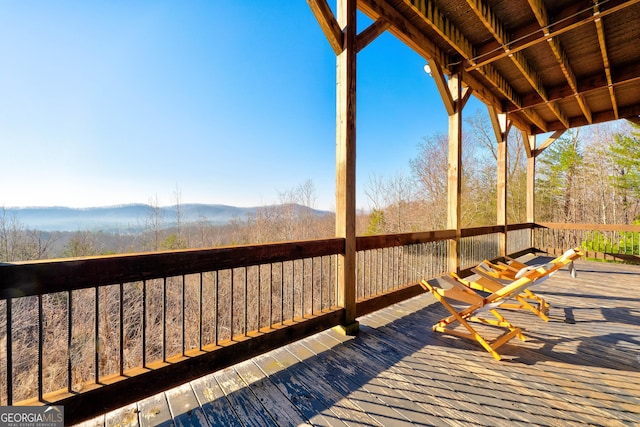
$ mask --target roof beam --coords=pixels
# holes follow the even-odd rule
[[[534,155],[536,136],[531,134],[530,134],[524,130],[521,130],[521,134],[523,142],[523,143],[526,153],[528,159],[536,157]]]
[[[570,90],[564,85],[557,87],[548,89],[549,97],[549,101],[557,101],[573,97],[582,97],[595,91],[601,90],[609,85],[605,75],[598,73],[597,74],[581,77],[580,81],[585,83],[579,84],[577,95]],[[612,86],[615,87],[633,83],[639,80],[640,70],[640,61],[636,62],[630,63],[612,70]],[[532,108],[544,104],[537,96],[532,95],[528,95],[523,98],[522,109]],[[517,111],[508,107],[507,110],[512,111]]]
[[[537,19],[538,23],[542,29],[544,35],[548,37],[547,41],[566,79],[574,94],[583,114],[589,123],[592,123],[592,117],[590,109],[583,97],[577,96],[578,93],[577,80],[573,71],[570,65],[566,54],[562,48],[557,37],[549,37],[550,27],[549,15],[542,0],[528,0],[529,5]],[[568,128],[568,121],[565,117],[565,120],[560,121]]]
[[[383,17],[390,25],[388,31],[428,61],[432,59],[442,66],[443,73],[450,76],[451,70],[441,65],[450,63],[448,56],[428,38],[411,22],[385,0],[358,0],[358,9],[374,21]],[[494,106],[499,111],[506,111],[502,101],[484,81],[479,80],[476,75],[461,70],[463,83],[472,88],[475,96],[486,104]],[[506,80],[491,67],[484,67],[482,73],[497,89],[503,96],[511,101],[515,109],[519,109],[521,99],[506,82]],[[514,125],[521,129],[527,129],[531,132],[534,132],[533,126],[537,126],[542,131],[547,131],[547,124],[535,113],[531,111],[531,116],[536,119],[528,121],[515,115],[510,116]],[[500,79],[500,84],[493,84]]]
[[[556,131],[549,137],[538,147],[533,150],[533,156],[536,157],[540,154],[554,142],[558,139],[565,133],[566,129],[561,129],[563,130],[558,130]]]
[[[619,120],[619,115],[616,97],[615,96],[615,92],[611,75],[611,69],[607,49],[603,22],[600,16],[600,11],[597,3],[594,7],[594,16],[598,17],[594,20],[596,27],[597,33],[607,81],[607,85],[615,118]]]
[[[503,25],[495,15],[485,0],[467,0],[467,3],[476,15],[490,32],[500,45],[505,46],[505,50],[509,52],[508,46],[510,42],[508,32],[504,29]],[[544,101],[548,101],[548,96],[540,78],[527,61],[522,52],[517,52],[508,56],[533,88],[540,96]],[[558,106],[552,103],[547,103],[548,107],[559,120],[568,127],[568,120]],[[544,17],[546,20],[546,12],[544,12]],[[528,0],[531,2],[536,0]]]
[[[306,0],[310,7],[320,26],[335,54],[338,55],[343,51],[343,32],[326,0]]]
[[[492,126],[498,143],[502,143],[506,141],[508,134],[512,124],[507,115],[508,114],[499,112],[494,108],[488,105],[488,111]]]
[[[475,55],[473,46],[453,23],[443,16],[431,0],[406,0],[417,14],[435,31],[442,37],[467,61],[472,61]],[[516,106],[521,105],[521,99],[503,77],[492,66],[476,70],[480,73],[488,80],[511,102]]]
[[[385,0],[358,0],[358,7],[365,15],[374,20],[381,18],[385,19],[390,25],[388,31],[428,61],[433,58],[438,64],[447,64],[449,61],[447,55],[427,37],[414,25],[402,15]],[[496,96],[489,87],[477,79],[477,77],[462,70],[463,83],[474,89],[474,95],[481,100],[486,103],[502,110],[503,108],[501,99]],[[520,127],[531,126],[523,120],[515,123]],[[441,68],[445,74],[450,75],[451,71],[447,68]]]
[[[448,60],[447,55],[410,22],[384,0],[358,0],[358,7],[365,15],[374,20],[381,18],[388,22],[390,25],[389,31],[399,39],[426,59],[434,59],[441,64],[446,64]]]
[[[390,26],[389,22],[382,18],[379,18],[372,24],[356,36],[356,52],[360,51],[373,41],[379,36],[387,30]]]
[[[466,71],[471,71],[506,57],[510,54],[518,52],[540,43],[547,41],[548,38],[555,37],[577,28],[595,21],[598,17],[590,13],[587,17],[573,10],[568,9],[555,13],[556,20],[546,28],[550,32],[545,35],[541,30],[538,36],[531,36],[539,29],[537,25],[533,26],[524,26],[512,36],[513,42],[509,44],[509,52],[505,51],[501,46],[492,46],[488,45],[480,50],[472,63],[466,67]],[[640,0],[629,0],[600,11],[599,17],[602,18],[610,14],[623,10],[640,2]]]
[[[455,102],[450,91],[441,66],[437,62],[432,59],[427,61],[431,70],[431,75],[434,80],[437,89],[443,101],[446,110],[448,115],[450,116],[454,114],[456,110]]]
[[[532,109],[523,109],[522,112],[526,117],[540,129],[544,132],[549,132],[549,126],[547,122]]]

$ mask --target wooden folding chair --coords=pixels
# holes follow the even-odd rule
[[[421,281],[421,286],[432,293],[437,300],[452,314],[442,319],[433,326],[434,331],[469,339],[475,340],[497,360],[502,359],[496,350],[514,337],[525,340],[520,328],[516,327],[505,319],[496,309],[506,303],[509,299],[516,298],[528,288],[545,280],[561,268],[567,265],[572,265],[573,261],[581,256],[582,252],[577,248],[567,251],[564,255],[549,263],[533,267],[527,267],[517,279],[484,297],[463,283],[454,276],[446,275],[440,278],[451,287],[447,289],[432,284],[425,280]],[[492,341],[485,338],[472,326],[470,322],[478,322],[508,329],[507,331]],[[467,332],[450,328],[449,326],[458,321]],[[491,313],[496,319],[488,319],[481,315],[486,312]],[[465,305],[459,311],[455,307],[456,303]]]
[[[545,321],[549,321],[548,314],[549,304],[542,298],[527,288],[522,293],[513,296],[513,300],[506,301],[501,304],[500,308],[520,310],[527,310],[532,312]],[[480,268],[471,269],[480,277],[473,279],[464,279],[460,277],[455,273],[451,272],[449,274],[457,281],[472,289],[490,293],[496,292],[516,280],[507,280],[494,277],[489,273]]]

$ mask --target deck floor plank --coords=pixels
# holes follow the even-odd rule
[[[215,373],[190,382],[192,387],[205,416],[208,422],[212,426],[242,427],[240,420],[228,399],[220,387],[215,377]]]
[[[262,427],[271,426],[278,426],[270,414],[251,390],[238,374],[234,368],[230,367],[219,372],[215,375],[220,387],[227,397],[243,425],[248,426]]]
[[[174,424],[168,404],[165,393],[159,393],[142,401],[138,402],[138,408],[139,422],[141,427],[159,426],[166,427],[174,426]]]
[[[272,416],[278,425],[286,425],[297,426],[309,424],[308,422],[287,397],[264,373],[253,360],[236,365],[236,370],[241,378],[247,383],[260,402]]]
[[[308,420],[313,426],[342,427],[348,426],[336,414],[331,411],[330,407],[323,404],[321,400],[314,396],[307,387],[282,364],[282,359],[277,360],[272,353],[255,358],[255,362],[288,399]]]
[[[183,384],[183,385],[172,389],[166,392],[167,399],[172,415],[173,420],[177,427],[187,426],[200,427],[205,427],[209,425],[201,406],[192,389],[191,384]]]
[[[475,342],[431,332],[431,326],[448,313],[427,293],[360,318],[360,333],[355,337],[346,337],[333,330],[329,330],[196,380],[182,387],[149,398],[137,404],[139,426],[162,425],[289,426],[293,425],[344,426],[495,426],[529,425],[556,426],[604,425],[609,426],[640,425],[640,267],[580,261],[576,263],[579,276],[573,280],[565,270],[559,272],[534,290],[550,303],[549,323],[528,312],[503,310],[505,317],[523,329],[527,341],[514,340],[499,348],[505,360],[497,362]],[[122,425],[115,412],[91,421],[90,425]],[[198,413],[197,422],[184,422],[184,413]],[[177,407],[189,408],[180,415]],[[124,407],[118,414],[127,414]]]
[[[139,426],[138,408],[135,403],[130,405],[120,408],[105,415],[104,424],[107,427],[135,427]]]

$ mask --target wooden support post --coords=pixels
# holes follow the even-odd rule
[[[337,56],[336,97],[337,101],[336,118],[336,236],[345,239],[345,254],[339,255],[338,278],[338,304],[345,308],[345,316],[340,331],[347,334],[355,334],[359,327],[355,319],[356,313],[356,240],[355,232],[356,200],[356,59],[356,0],[338,0],[337,13],[337,21],[343,33],[343,50]]]
[[[535,222],[535,162],[536,158],[532,156],[527,158],[527,166],[526,189],[526,221],[530,223]]]
[[[507,226],[508,222],[507,217],[507,153],[508,148],[506,140],[498,143],[497,156],[498,154],[497,167],[497,225],[502,226],[504,230],[500,233],[499,246],[499,252],[502,257],[508,255],[507,234]]]
[[[449,135],[448,158],[448,203],[447,228],[456,230],[456,239],[450,240],[449,249],[449,271],[460,272],[461,208],[462,139],[462,112],[463,106],[461,73],[452,74],[448,82],[448,90],[453,102],[453,111],[449,114],[448,129]],[[444,104],[447,105],[446,99]]]
[[[503,230],[500,235],[499,248],[500,255],[504,257],[508,255],[507,238],[507,224],[508,226],[507,213],[508,188],[507,179],[508,174],[507,155],[507,138],[510,127],[506,113],[500,113],[493,107],[489,106],[489,113],[498,145],[497,154],[497,215],[496,219],[499,226],[503,226]]]
[[[535,177],[536,151],[537,153],[536,144],[536,135],[529,135],[523,132],[522,136],[523,136],[524,143],[527,148],[527,164],[526,187],[526,221],[529,223],[535,223]],[[531,229],[530,238],[531,246],[534,247],[534,228]]]

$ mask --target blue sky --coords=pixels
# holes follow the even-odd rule
[[[0,1],[0,153],[0,206],[101,206],[157,200],[162,205],[174,204],[177,188],[182,203],[217,203],[249,207],[278,201],[278,193],[291,189],[310,179],[315,184],[318,209],[333,209],[335,205],[335,56],[305,1],[262,0],[208,1]],[[424,60],[386,32],[358,55],[357,142],[357,207],[368,208],[363,189],[370,175],[387,176],[409,172],[409,162],[423,137],[447,130],[447,116],[432,79],[423,70]],[[477,102],[464,110],[472,112],[481,106]],[[369,21],[359,13],[361,28]]]

